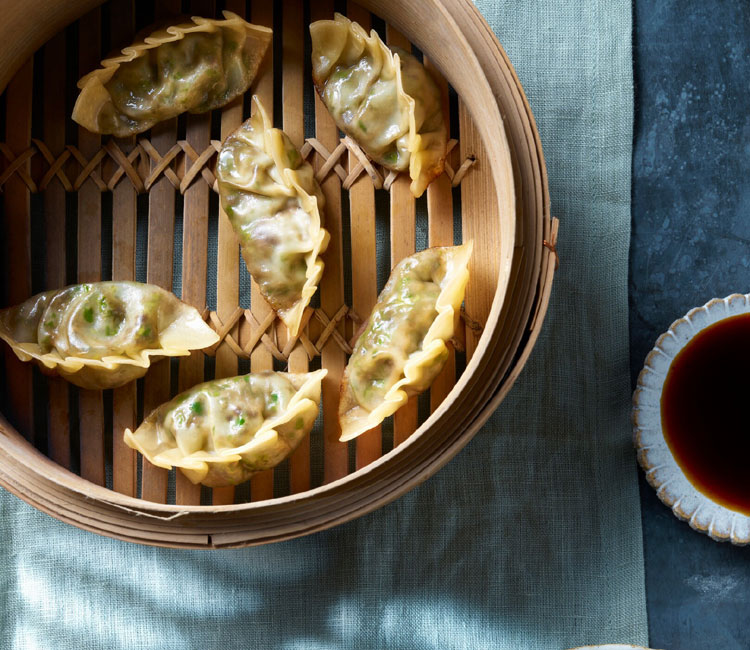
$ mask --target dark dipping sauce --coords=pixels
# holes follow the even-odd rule
[[[661,417],[664,436],[678,464],[696,489],[714,501],[732,510],[750,515],[750,387],[750,313],[724,319],[702,330],[679,352],[670,366],[661,397]]]

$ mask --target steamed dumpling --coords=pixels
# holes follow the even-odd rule
[[[321,20],[311,24],[313,80],[316,88],[339,128],[356,141],[373,160],[390,169],[398,171],[409,169],[412,195],[419,197],[430,182],[443,171],[446,154],[448,135],[443,114],[440,90],[422,64],[410,54],[397,48],[389,49],[373,29],[369,36],[360,25],[337,13],[334,20]]]
[[[469,274],[467,268],[473,245],[469,243],[462,246],[430,248],[403,259],[395,267],[356,343],[342,380],[339,414],[342,441],[349,440],[374,427],[406,403],[409,397],[427,389],[440,371],[448,357],[446,342],[454,335],[454,317],[462,303]]]
[[[274,128],[258,98],[254,96],[255,114],[226,139],[219,154],[216,171],[222,207],[239,238],[242,254],[249,271],[266,299],[294,336],[298,334],[303,313],[315,292],[324,268],[320,255],[326,250],[330,235],[321,225],[321,211],[324,206],[324,198],[311,166],[302,156],[283,131]]]
[[[311,429],[318,414],[321,395],[321,382],[327,371],[323,369],[311,373],[293,374],[268,371],[201,383],[154,410],[134,432],[125,430],[124,442],[141,453],[153,464],[168,469],[177,466],[192,482],[214,487],[236,485],[249,479],[253,474],[274,467],[288,456]]]
[[[172,294],[154,285],[131,282],[101,282],[75,285],[39,294],[19,305],[0,311],[0,338],[6,341],[21,361],[34,360],[44,369],[56,372],[82,388],[101,389],[118,387],[145,374],[154,357],[181,356],[189,354],[189,350],[205,348],[217,342],[218,336],[203,320],[197,310],[182,302]]]
[[[272,30],[248,23],[233,13],[224,11],[224,21],[193,17],[192,22],[172,26],[154,32],[144,39],[122,50],[122,55],[102,61],[102,67],[84,76],[77,85],[81,90],[71,117],[90,131],[124,137],[145,131],[157,123],[185,112],[202,113],[223,106],[247,90],[255,77],[272,37]]]

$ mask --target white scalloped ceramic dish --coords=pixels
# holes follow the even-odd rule
[[[750,517],[717,503],[701,492],[689,481],[675,459],[663,435],[661,413],[661,398],[663,386],[673,359],[698,332],[726,318],[750,312],[750,295],[734,294],[722,299],[713,299],[705,305],[692,310],[671,325],[668,331],[661,335],[647,357],[634,394],[632,415],[634,439],[638,460],[645,472],[646,477],[662,502],[669,506],[677,517],[688,522],[692,528],[708,535],[716,541],[729,541],[738,545],[750,544]]]

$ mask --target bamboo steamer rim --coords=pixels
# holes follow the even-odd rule
[[[519,323],[514,343],[501,360],[491,354],[494,335],[500,324],[513,261],[514,183],[507,140],[496,135],[506,133],[495,98],[513,96],[513,105],[503,105],[506,122],[511,111],[522,128],[520,153],[526,154],[532,182],[524,182],[524,189],[533,199],[531,232],[541,230],[545,240],[552,237],[546,174],[538,133],[518,79],[494,34],[473,5],[455,0],[426,0],[419,11],[421,25],[443,23],[467,55],[461,67],[477,74],[445,75],[463,97],[480,97],[469,106],[489,152],[508,161],[495,175],[498,204],[507,216],[501,223],[508,224],[498,286],[486,327],[475,354],[448,397],[413,436],[392,451],[348,476],[302,493],[257,502],[220,506],[192,506],[161,504],[132,498],[93,484],[59,466],[32,447],[0,415],[0,431],[7,441],[0,449],[0,483],[21,498],[49,514],[87,530],[130,541],[180,547],[239,546],[291,538],[341,523],[388,503],[432,475],[469,441],[504,397],[523,366],[538,335],[549,298],[554,264],[553,255],[538,241],[528,242],[527,269],[522,305],[513,319]],[[0,85],[4,86],[21,63],[53,33],[98,4],[98,0],[83,0],[55,8],[43,31],[32,31],[32,11],[8,17],[7,32],[24,34],[23,47],[10,53],[0,51]],[[448,47],[431,52],[428,41],[413,30],[408,6],[375,0],[362,2],[371,11],[385,16],[445,71],[450,64]],[[483,380],[474,403],[479,407],[467,415],[450,408],[457,397]],[[494,364],[497,370],[488,383],[478,371]],[[272,527],[262,524],[275,510],[284,513]]]

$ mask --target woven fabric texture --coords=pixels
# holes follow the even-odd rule
[[[504,45],[527,92],[544,143],[554,214],[561,219],[560,265],[547,322],[530,361],[505,403],[467,448],[433,478],[394,503],[356,521],[313,536],[269,546],[229,551],[184,552],[136,546],[95,536],[56,521],[3,492],[0,497],[0,648],[130,648],[430,648],[555,649],[607,642],[646,644],[647,634],[640,515],[634,455],[630,441],[627,294],[633,99],[631,60],[631,3],[625,0],[502,0],[476,1]]]

